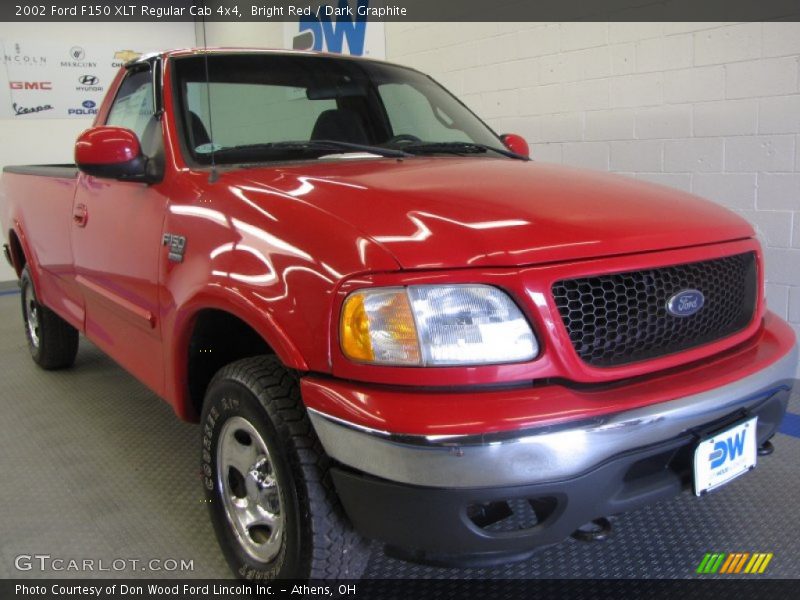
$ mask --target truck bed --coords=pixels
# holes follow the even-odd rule
[[[67,178],[76,178],[78,173],[77,165],[73,164],[55,164],[33,165],[12,165],[3,167],[3,173],[8,173],[24,175],[31,175],[48,177]]]

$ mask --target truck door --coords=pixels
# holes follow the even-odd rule
[[[77,284],[83,289],[86,307],[85,330],[87,336],[120,364],[158,393],[163,393],[163,366],[158,304],[158,281],[163,219],[167,200],[159,185],[99,178],[80,173],[73,207],[72,240]],[[140,140],[143,152],[151,156],[163,149],[162,121],[155,112],[153,67],[150,63],[130,67],[122,82],[104,124],[125,127],[135,132]]]

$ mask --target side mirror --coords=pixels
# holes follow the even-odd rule
[[[75,161],[78,168],[86,174],[101,178],[108,178],[131,181],[152,182],[153,178],[148,172],[147,166],[148,160],[142,153],[140,143],[135,133],[128,129],[120,127],[100,126],[88,129],[81,134],[75,143]]]
[[[528,144],[522,136],[513,133],[509,134],[505,134],[501,135],[501,139],[505,146],[511,151],[519,155],[529,158],[530,156],[530,152]]]

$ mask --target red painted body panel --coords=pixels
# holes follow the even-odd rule
[[[165,110],[161,120],[165,169],[163,180],[153,185],[93,178],[82,173],[76,180],[5,173],[2,182],[4,231],[14,231],[23,242],[41,299],[168,401],[182,418],[193,418],[186,379],[189,338],[198,313],[206,308],[225,310],[253,326],[288,367],[349,380],[397,385],[460,386],[509,383],[544,378],[562,378],[579,382],[602,382],[641,376],[700,362],[741,344],[769,347],[761,325],[763,301],[751,326],[733,337],[673,356],[612,369],[594,369],[577,360],[548,291],[558,277],[619,271],[700,260],[750,250],[760,251],[751,227],[741,218],[717,205],[680,192],[619,177],[509,159],[482,157],[423,157],[404,159],[320,160],[253,168],[223,168],[213,183],[207,169],[192,169],[181,155],[167,56],[163,70]],[[346,293],[361,286],[415,282],[466,282],[494,284],[508,290],[529,318],[544,349],[529,363],[462,368],[392,368],[357,365],[342,357],[336,335],[339,308]],[[419,432],[446,425],[447,410],[452,428],[470,429],[459,404],[466,396],[454,393],[446,409],[430,416],[422,394],[407,406],[401,396],[390,411],[386,398],[366,394],[365,421],[397,420],[385,426],[395,431]],[[489,430],[508,427],[516,414],[526,423],[555,417],[546,394],[509,401],[508,409],[475,413],[475,426]],[[321,380],[307,378],[308,401],[343,416],[357,414],[355,399],[368,384],[341,384],[325,397]],[[187,237],[183,263],[169,262],[161,238],[166,233]],[[103,124],[122,76],[121,70],[99,112],[95,124]],[[584,400],[573,402],[570,417],[611,408],[608,402],[592,409]],[[85,227],[73,223],[73,208],[81,204],[86,212]],[[615,402],[620,407],[630,399],[620,393]],[[635,401],[657,401],[646,393]],[[556,389],[552,401],[564,398]]]
[[[300,198],[340,218],[382,245],[407,270],[529,265],[676,248],[751,237],[755,233],[744,219],[717,205],[679,191],[617,176],[559,166],[499,158],[451,157],[422,157],[400,161],[389,159],[308,163],[278,168],[246,169],[231,175],[234,183],[246,178],[248,185],[262,186]]]
[[[590,391],[571,388],[562,384],[534,385],[502,390],[441,391],[420,390],[410,386],[404,388],[357,384],[328,378],[308,377],[302,381],[303,398],[308,407],[368,428],[398,434],[421,435],[466,435],[518,430],[601,416],[700,393],[731,383],[767,367],[785,355],[794,345],[794,331],[773,313],[768,313],[756,335],[737,347],[709,359],[629,382],[624,385]]]
[[[13,230],[19,239],[28,262],[34,266],[31,272],[39,299],[58,313],[75,327],[82,328],[84,316],[84,303],[81,291],[74,282],[71,231],[75,178],[67,177],[39,177],[14,173],[4,173],[2,180],[3,188],[2,193],[8,200],[4,202],[2,220],[6,232]]]
[[[75,146],[75,162],[79,165],[97,165],[121,163],[127,162],[138,158],[141,151],[139,141],[135,134],[129,130],[117,127],[98,127],[86,131],[78,139]]]

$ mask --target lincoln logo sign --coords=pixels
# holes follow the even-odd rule
[[[670,297],[667,303],[667,311],[672,315],[678,317],[686,317],[696,314],[704,305],[705,299],[703,294],[699,290],[690,289],[688,290],[683,290]]]

